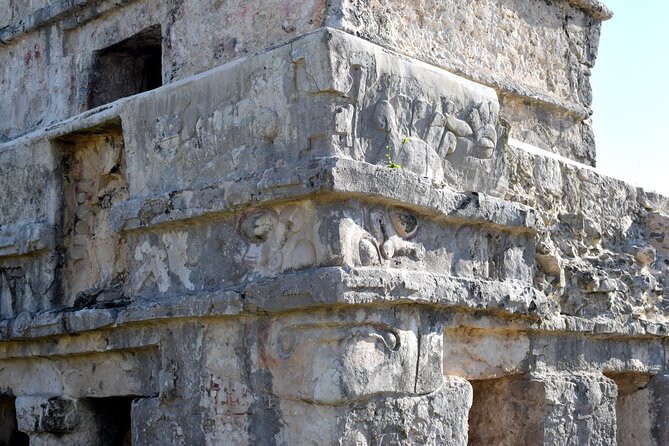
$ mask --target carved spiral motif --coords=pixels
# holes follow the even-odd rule
[[[404,239],[412,238],[416,233],[418,229],[418,220],[415,214],[407,210],[400,208],[394,208],[390,213],[392,223],[395,230],[400,237]]]
[[[273,211],[265,210],[260,210],[244,216],[240,219],[238,228],[241,235],[250,243],[262,243],[268,239],[272,231],[277,226],[277,216]]]

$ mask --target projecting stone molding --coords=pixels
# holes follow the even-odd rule
[[[12,111],[0,113],[0,444],[63,445],[267,444],[370,445],[557,445],[666,444],[667,356],[669,201],[594,172],[594,147],[589,137],[589,69],[594,60],[600,22],[611,15],[599,2],[579,0],[539,3],[520,1],[339,4],[300,1],[241,6],[205,0],[179,3],[140,0],[120,2],[50,2],[33,11],[9,1],[11,15],[0,13],[0,66],[14,66],[15,74],[0,73],[2,94]],[[49,85],[51,97],[31,97],[16,81],[26,73],[26,85]],[[529,144],[550,147],[553,155],[523,149]],[[106,78],[107,72],[124,61],[123,69]]]

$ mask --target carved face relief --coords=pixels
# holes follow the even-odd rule
[[[400,207],[382,208],[378,207],[369,210],[367,222],[367,228],[372,236],[371,242],[375,242],[382,259],[389,260],[399,256],[403,256],[418,260],[424,259],[425,249],[423,245],[409,241],[415,236],[419,228],[418,218],[413,212]],[[367,246],[371,241],[367,239],[361,239],[361,253],[364,247],[365,252],[369,251]]]
[[[257,211],[244,217],[240,222],[240,231],[243,237],[252,244],[260,244],[268,240],[276,226],[278,217],[274,211],[270,210],[263,210],[261,211]]]
[[[415,214],[402,208],[394,208],[389,211],[390,217],[393,227],[399,236],[405,240],[413,237],[416,233],[418,229],[418,220]]]
[[[299,269],[313,266],[317,260],[318,223],[315,210],[312,203],[306,202],[297,205],[290,205],[277,209],[266,208],[254,211],[241,217],[238,223],[238,232],[247,243],[247,250],[243,257],[244,261],[252,271],[265,275],[274,274],[289,269]]]
[[[327,321],[303,315],[286,322],[276,321],[270,329],[266,349],[269,359],[268,363],[272,376],[274,393],[279,397],[329,404],[335,404],[350,401],[382,392],[400,392],[413,391],[413,383],[417,358],[417,340],[410,321],[402,321],[406,326],[402,328],[365,317],[352,320],[331,320]]]

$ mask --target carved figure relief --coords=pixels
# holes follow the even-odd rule
[[[462,111],[458,111],[454,101],[441,97],[441,104],[431,104],[421,99],[411,99],[400,94],[391,100],[379,100],[374,107],[373,124],[375,129],[386,133],[385,145],[391,148],[394,160],[404,168],[429,178],[437,180],[443,179],[442,160],[459,150],[473,157],[484,159],[492,157],[497,141],[497,131],[494,124],[497,120],[498,105],[491,102],[481,103],[471,109],[465,119],[461,119]]]
[[[252,271],[264,275],[269,275],[290,269],[296,270],[310,267],[316,264],[319,252],[318,231],[320,224],[316,216],[316,212],[311,202],[304,202],[297,205],[289,205],[278,209],[268,208],[259,209],[242,216],[238,222],[238,232],[247,243],[247,248],[243,257],[244,261]]]
[[[413,392],[418,348],[413,319],[409,315],[400,321],[385,321],[382,316],[367,314],[345,319],[329,315],[312,316],[302,314],[283,321],[276,321],[270,328],[266,345],[266,353],[270,359],[268,363],[273,377],[273,394],[283,398],[310,401],[323,404],[337,404],[371,396],[383,392]]]
[[[397,257],[408,257],[416,261],[423,260],[425,253],[424,245],[410,241],[416,236],[419,229],[419,219],[417,215],[406,209],[399,207],[383,207],[379,206],[364,210],[364,225],[366,230],[359,234],[357,259],[353,259],[354,263],[364,266],[381,265]]]
[[[103,135],[86,137],[77,135],[73,141],[68,144],[67,151],[63,161],[64,167],[63,192],[64,210],[64,244],[66,248],[65,273],[65,289],[70,300],[78,293],[92,288],[103,287],[125,274],[128,269],[127,249],[123,238],[109,226],[109,209],[115,204],[127,198],[127,186],[124,174],[125,168],[123,134],[119,131]]]
[[[158,290],[162,293],[166,292],[169,288],[170,283],[169,276],[169,272],[166,261],[166,251],[150,245],[147,240],[135,248],[134,259],[139,266],[134,273],[134,277],[135,289],[141,289],[150,281],[156,283]]]
[[[261,106],[251,99],[246,99],[236,103],[227,105],[207,116],[199,119],[196,124],[196,134],[200,146],[209,149],[215,149],[221,146],[228,147],[233,147],[245,145],[252,145],[258,142],[263,141],[270,143],[278,136],[278,115],[273,109]]]
[[[394,259],[405,257],[415,261],[421,261],[425,255],[424,245],[413,241],[419,230],[419,219],[416,214],[404,208],[393,206],[354,207],[337,215],[327,206],[316,209],[311,201],[306,201],[296,205],[289,205],[281,207],[256,209],[244,215],[238,220],[237,229],[246,246],[242,259],[251,272],[263,275],[271,275],[288,270],[298,270],[320,265],[351,265],[362,266],[387,265]]]
[[[484,159],[492,158],[498,142],[499,103],[488,93],[481,93],[457,82],[426,89],[424,80],[402,74],[396,74],[391,67],[365,66],[351,60],[334,62],[332,77],[316,81],[313,74],[307,72],[310,64],[301,55],[294,63],[296,83],[304,94],[304,107],[295,114],[300,117],[298,133],[303,136],[297,143],[301,149],[300,157],[340,155],[379,164],[386,164],[386,153],[390,154],[394,163],[407,170],[440,183],[445,180],[446,163],[450,161],[459,166],[465,158]]]
[[[373,114],[373,125],[376,130],[385,133],[382,143],[385,149],[390,152],[393,160],[404,168],[420,175],[438,182],[443,180],[444,176],[441,160],[436,148],[430,145],[415,132],[417,126],[425,125],[424,118],[417,113],[425,113],[425,104],[417,100],[414,104],[407,96],[399,95],[390,100],[381,100],[376,103]],[[413,111],[417,112],[415,117]]]
[[[497,102],[482,100],[477,102],[454,96],[427,96],[426,92],[415,86],[415,80],[394,75],[386,75],[381,77],[376,86],[377,100],[368,106],[371,111],[369,134],[378,151],[381,148],[390,152],[393,160],[403,168],[438,182],[444,179],[444,163],[454,154],[482,159],[492,158],[498,139],[497,124],[499,112],[499,106]],[[381,133],[382,137],[374,136],[373,132]]]
[[[153,121],[147,124],[153,127],[147,136],[141,136],[153,150],[132,154],[142,163],[148,166],[159,165],[160,169],[153,167],[132,180],[156,190],[174,187],[175,182],[181,186],[219,181],[223,177],[230,175],[236,176],[245,171],[253,171],[256,166],[267,166],[275,162],[276,150],[270,149],[280,132],[279,115],[274,109],[250,98],[236,102],[224,102],[212,105],[210,109],[203,112],[197,104],[189,104],[177,113],[167,113],[156,117]]]
[[[139,290],[154,282],[159,292],[164,293],[169,290],[171,283],[171,276],[178,278],[182,286],[187,290],[195,290],[195,286],[190,279],[191,271],[188,261],[188,232],[170,231],[161,235],[162,246],[157,246],[146,240],[135,247],[134,258],[137,265],[133,277],[134,290]]]

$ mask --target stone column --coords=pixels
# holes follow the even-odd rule
[[[614,381],[602,375],[564,374],[536,377],[543,383],[545,390],[544,438],[543,445],[555,445],[576,446],[580,445],[603,446],[616,444],[616,406],[617,388]]]
[[[669,394],[669,374],[662,374],[654,377],[649,382],[648,387],[650,390],[650,402],[649,413],[651,420],[651,434],[657,446],[669,444],[669,404],[667,404],[667,397]]]
[[[443,327],[428,321],[428,314],[411,307],[379,308],[373,308],[303,313],[282,317],[269,323],[261,357],[269,372],[273,397],[279,401],[279,409],[283,416],[283,428],[279,434],[287,444],[301,444],[307,439],[314,444],[395,445],[467,445],[467,419],[472,397],[471,385],[463,379],[452,377],[444,378],[442,370],[443,353]]]

